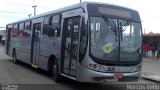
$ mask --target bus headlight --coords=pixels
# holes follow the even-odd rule
[[[91,64],[91,62],[88,66],[88,68],[95,70],[98,70],[99,71],[101,67],[100,65],[96,64]]]
[[[90,69],[101,72],[115,72],[115,68],[113,67],[105,67],[99,64],[94,64],[96,63],[92,64],[90,62],[90,65],[89,63],[87,67]]]
[[[137,72],[141,70],[142,66],[141,68],[141,65],[139,65],[135,67],[132,69],[133,72]]]
[[[102,66],[98,64],[94,64],[90,63],[87,67],[93,70],[98,71],[105,72],[105,68],[104,70]]]

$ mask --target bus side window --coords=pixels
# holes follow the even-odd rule
[[[19,34],[18,30],[19,32],[18,28],[18,24],[14,24],[12,29],[11,32],[11,36],[14,37],[18,37],[19,35]]]
[[[24,33],[25,31],[26,37],[30,37],[31,35],[31,21],[27,21],[26,23],[25,21]]]
[[[51,16],[47,16],[44,18],[43,29],[43,37],[58,37],[60,34],[60,15],[55,15]]]
[[[24,30],[24,23],[20,23],[19,26],[19,30]]]
[[[18,28],[18,24],[16,24],[13,26],[13,30],[17,30]]]
[[[49,35],[54,37],[58,37],[60,34],[60,15],[52,15],[54,16],[50,16],[49,23],[49,31],[50,31]]]
[[[44,18],[43,25],[43,33],[42,34],[44,38],[49,37],[48,32],[49,34],[49,16],[47,16]]]
[[[60,15],[56,15],[52,17],[52,26],[55,32],[55,36],[58,37],[60,34]]]
[[[24,23],[20,23],[19,26],[19,30],[18,28],[19,32],[19,36],[21,37],[24,37]]]

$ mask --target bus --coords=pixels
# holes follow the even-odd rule
[[[38,15],[22,20],[17,21],[6,25],[6,36],[5,53],[13,58],[13,62],[16,63],[19,61],[26,63],[35,68],[43,69],[53,74],[53,80],[57,82],[61,80],[62,77],[66,77],[77,81],[84,82],[115,82],[136,81],[140,78],[142,65],[142,33],[141,22],[140,18],[139,13],[135,10],[120,6],[105,3],[91,2],[83,2],[63,8]]]

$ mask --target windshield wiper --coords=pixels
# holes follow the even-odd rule
[[[114,33],[116,37],[115,38],[116,42],[117,40],[117,34],[116,25],[112,19],[109,20],[106,16],[102,15],[101,15],[104,20],[110,27],[109,29],[111,29]],[[110,20],[111,20],[111,21],[110,22]]]
[[[125,27],[121,30],[124,31],[125,31],[129,25],[131,21],[128,20],[123,26]]]
[[[112,31],[115,32],[116,31],[115,28],[116,25],[114,24],[113,20],[110,21],[106,16],[102,15],[103,18],[106,23],[110,26]]]

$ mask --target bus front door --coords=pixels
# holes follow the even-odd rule
[[[74,17],[72,18],[68,18],[64,19],[63,31],[64,29],[63,35],[64,39],[63,37],[63,42],[62,42],[64,46],[63,45],[62,54],[63,59],[62,62],[62,73],[66,74],[67,75],[72,77],[76,77],[77,66],[77,62],[79,54],[78,50],[79,51],[78,47],[79,49],[79,37],[80,21],[80,17]]]
[[[37,23],[33,24],[32,38],[31,49],[31,63],[33,67],[37,68],[38,67],[39,59],[39,52],[40,48],[39,50],[40,46],[40,41],[41,27],[41,23]]]

